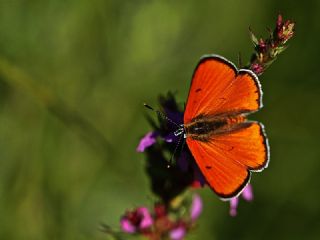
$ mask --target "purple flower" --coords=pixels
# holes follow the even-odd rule
[[[151,146],[156,143],[156,139],[159,134],[156,132],[148,132],[140,141],[138,147],[136,149],[137,152],[144,152],[146,148],[150,147]]]
[[[190,215],[192,221],[194,222],[200,215],[202,211],[202,208],[203,206],[201,197],[197,194],[194,194],[193,199],[191,206]]]
[[[134,233],[136,232],[136,228],[131,222],[128,218],[122,218],[120,221],[121,228],[124,232],[129,233]]]
[[[170,231],[170,239],[173,240],[182,240],[184,237],[186,233],[186,228],[182,225],[180,226],[179,226]]]
[[[194,194],[193,197],[190,210],[190,214],[191,222],[187,222],[181,221],[178,226],[173,228],[170,232],[169,234],[171,240],[183,240],[188,230],[198,218],[200,215],[202,211],[202,201],[201,197],[197,194]]]
[[[231,199],[230,202],[230,207],[229,214],[233,217],[235,217],[237,214],[237,210],[239,199],[238,197],[235,197]]]
[[[174,133],[172,132],[168,134],[163,137],[164,140],[168,143],[177,143],[178,141],[178,137],[174,135]]]
[[[267,46],[266,42],[262,39],[261,38],[258,42],[258,46],[260,51],[263,52],[265,52],[267,50]]]
[[[147,208],[144,207],[140,207],[132,211],[129,211],[122,217],[120,222],[121,228],[124,232],[129,233],[133,233],[145,230],[152,226],[153,222],[153,220]]]
[[[188,158],[188,154],[184,151],[182,151],[180,156],[177,160],[177,165],[182,172],[187,172],[189,168],[190,164]]]
[[[168,118],[169,118],[178,125],[183,123],[183,112],[181,111],[177,108],[173,110],[167,109],[169,108],[165,108],[165,112]],[[170,108],[172,109],[172,107]]]
[[[257,63],[253,63],[250,68],[251,68],[252,71],[258,75],[261,75],[263,73],[264,69],[264,68],[261,64]]]
[[[281,44],[285,44],[293,35],[294,33],[294,29],[295,23],[290,20],[283,22],[283,19],[281,15],[279,13],[276,26],[276,32],[278,39],[279,40]]]
[[[258,75],[260,75],[273,63],[277,56],[286,49],[286,45],[287,41],[293,37],[294,33],[295,23],[290,20],[283,21],[283,17],[279,14],[277,19],[276,26],[273,31],[269,30],[270,34],[268,38],[259,40],[252,31],[253,30],[249,29],[250,33],[251,39],[255,47],[255,53],[252,55],[249,66],[245,67],[250,69]]]
[[[251,185],[249,183],[244,189],[242,193],[241,193],[239,197],[236,197],[232,198],[230,201],[230,209],[229,214],[233,217],[237,215],[237,209],[239,201],[239,198],[241,195],[243,199],[247,201],[252,201],[253,199],[253,190]]]
[[[244,198],[247,201],[252,201],[253,199],[253,190],[251,184],[248,184],[244,189],[242,193],[243,200]]]

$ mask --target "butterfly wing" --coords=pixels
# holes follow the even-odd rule
[[[262,107],[262,93],[258,79],[256,75],[252,71],[243,69],[238,71],[234,64],[224,58],[217,55],[210,55],[202,58],[199,63],[194,72],[184,115],[184,123],[189,123],[191,120],[200,115],[215,115],[225,113],[249,113],[257,110]]]
[[[204,142],[195,140],[191,138],[186,139],[189,148],[196,161],[196,162],[211,188],[222,198],[228,199],[235,196],[240,193],[242,189],[246,186],[250,179],[251,171],[260,171],[267,167],[269,158],[268,143],[264,131],[263,125],[256,122],[245,122],[240,124],[237,128],[225,134],[220,134],[213,137],[208,141]]]

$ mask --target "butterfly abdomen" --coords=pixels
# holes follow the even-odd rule
[[[233,117],[228,116],[224,117],[218,116],[201,116],[194,119],[189,123],[185,125],[186,136],[201,141],[207,141],[215,134],[220,134],[229,131],[234,128],[234,126],[243,122],[246,120],[244,116],[238,115],[240,116],[231,116]]]

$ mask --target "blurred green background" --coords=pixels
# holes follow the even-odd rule
[[[254,174],[252,180],[255,196],[254,203],[240,202],[239,214],[235,219],[228,215],[228,204],[219,200],[207,187],[199,191],[203,197],[205,206],[197,230],[187,239],[320,239],[320,189],[319,185],[320,155],[319,139],[320,127],[320,69],[319,65],[320,19],[320,1],[307,1],[248,0],[240,1],[156,1],[50,0],[44,1],[36,0],[12,1],[0,0],[0,239],[107,239],[106,235],[98,231],[101,221],[117,228],[120,215],[127,209],[141,205],[151,205],[149,185],[144,170],[144,155],[134,152],[140,137],[150,129],[144,117],[146,111],[141,104],[145,101],[156,107],[158,94],[177,90],[177,96],[181,104],[185,101],[192,72],[199,58],[204,54],[215,53],[220,54],[235,62],[239,51],[245,61],[253,51],[247,30],[250,25],[258,36],[267,36],[266,26],[273,28],[278,13],[296,22],[296,35],[289,43],[289,47],[261,77],[264,93],[264,109],[250,117],[265,123],[271,146],[271,161],[268,169],[260,174]]]

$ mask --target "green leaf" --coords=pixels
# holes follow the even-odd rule
[[[249,28],[249,32],[252,43],[253,41],[254,46],[257,46],[259,43],[257,38],[253,32],[252,31],[250,27]]]

